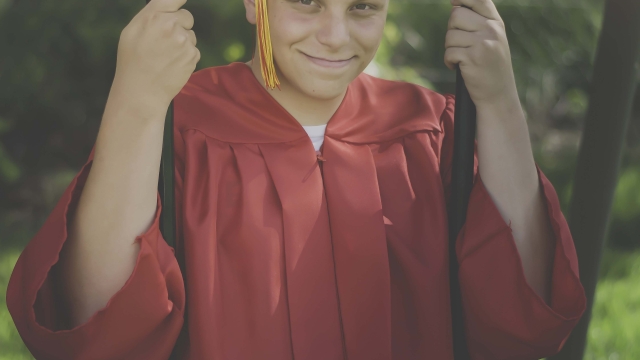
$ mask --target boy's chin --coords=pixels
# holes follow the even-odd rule
[[[310,97],[322,100],[330,100],[343,95],[349,84],[358,74],[345,74],[342,76],[336,77],[334,76],[328,77],[324,74],[318,74],[308,73],[303,76],[296,76],[304,72],[296,74],[295,79],[287,79],[287,82],[299,91]]]
[[[308,96],[314,98],[321,100],[329,100],[334,99],[343,95],[350,81],[348,79],[344,80],[335,80],[331,81],[312,79],[307,78],[304,83],[296,87]]]

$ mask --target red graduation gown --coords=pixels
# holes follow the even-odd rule
[[[247,65],[241,62],[197,71],[175,99],[175,129],[177,232],[176,254],[186,256],[185,283],[173,249],[166,244],[158,228],[161,206],[159,195],[155,221],[147,231],[134,239],[142,244],[135,269],[123,288],[86,323],[68,330],[50,273],[66,238],[68,214],[74,210],[91,165],[94,151],[62,196],[46,223],[23,251],[12,274],[7,295],[9,310],[25,343],[38,359],[166,359],[177,340],[181,359],[365,360],[452,359],[446,208],[452,159],[454,98],[413,84],[376,79],[363,73],[351,83],[341,105],[328,124],[320,159],[302,126],[263,89]],[[573,241],[553,187],[538,167],[538,171],[556,241],[551,304],[546,305],[527,283],[511,231],[486,190],[476,169],[476,173],[465,226],[459,236],[457,249],[467,337],[472,359],[537,359],[558,352],[585,309],[586,299],[578,275],[578,264]]]

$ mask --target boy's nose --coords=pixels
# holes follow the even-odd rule
[[[350,37],[348,25],[346,17],[341,14],[337,14],[327,13],[322,27],[318,33],[317,36],[318,41],[328,47],[335,49],[339,49],[349,43]]]

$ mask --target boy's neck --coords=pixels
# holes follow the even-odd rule
[[[272,90],[267,89],[261,74],[260,65],[258,61],[250,61],[246,63],[251,69],[254,75],[260,83],[274,99],[298,121],[301,125],[306,126],[320,125],[327,124],[340,105],[346,93],[346,91],[338,97],[329,100],[314,98],[307,95],[290,85],[284,78],[280,78],[280,90],[276,89]]]

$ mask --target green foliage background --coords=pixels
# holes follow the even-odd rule
[[[0,0],[0,176],[0,359],[31,359],[16,331],[5,304],[6,285],[20,251],[40,227],[66,187],[85,161],[94,143],[115,70],[117,46],[121,30],[144,5],[144,1],[118,0]],[[537,161],[558,192],[566,216],[581,128],[588,103],[590,74],[602,18],[603,0],[494,0],[506,24],[520,98],[526,113]],[[627,138],[622,169],[616,195],[588,341],[587,359],[640,359],[640,347],[635,340],[640,337],[640,185],[640,95],[636,94],[636,105]],[[414,82],[443,93],[454,93],[455,73],[443,66],[444,40],[451,6],[448,0],[392,0],[384,38],[375,60],[367,71],[379,77]],[[198,44],[202,57],[197,69],[250,59],[255,29],[245,21],[241,0],[190,0],[184,7],[193,13]]]

